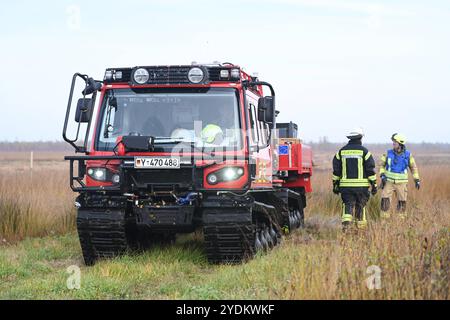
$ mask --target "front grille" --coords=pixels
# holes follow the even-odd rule
[[[150,75],[149,81],[146,83],[151,84],[189,84],[190,82],[187,75],[191,67],[181,66],[169,67],[171,66],[161,66],[157,67],[146,67]]]
[[[133,184],[135,188],[149,190],[151,189],[156,190],[166,190],[187,189],[191,189],[195,186],[200,188],[203,178],[201,169],[196,169],[193,178],[193,172],[192,168],[182,168],[180,169],[160,169],[162,170],[154,169],[135,169],[127,170],[126,175],[129,175],[128,181]]]

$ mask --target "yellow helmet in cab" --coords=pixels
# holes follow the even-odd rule
[[[220,143],[220,141],[219,141],[222,137],[223,133],[222,129],[218,126],[213,124],[209,124],[202,130],[201,135],[201,137],[203,141],[210,144],[215,143]]]

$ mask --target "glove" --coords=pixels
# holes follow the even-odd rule
[[[376,183],[372,184],[371,193],[374,197],[375,196],[378,190],[378,188],[376,184],[374,184]]]
[[[339,194],[340,192],[339,185],[339,181],[333,181],[333,193],[335,194]]]
[[[415,181],[415,186],[418,191],[420,188],[420,181],[421,180],[417,179]]]
[[[381,189],[384,189],[387,179],[385,175],[383,174],[380,176],[381,180]]]
[[[370,181],[371,187],[371,193],[373,196],[376,195],[377,191],[378,191],[378,187],[377,186],[376,181]]]

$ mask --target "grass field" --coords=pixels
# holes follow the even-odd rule
[[[330,192],[329,154],[318,154],[313,182],[315,191],[309,195],[305,229],[297,231],[285,239],[281,246],[244,264],[235,266],[226,265],[216,266],[208,264],[202,246],[201,233],[179,237],[175,245],[155,248],[143,254],[129,254],[112,260],[102,261],[92,267],[84,267],[75,229],[74,195],[68,186],[68,167],[62,160],[62,154],[36,154],[33,172],[29,170],[28,153],[10,153],[0,156],[0,282],[0,299],[267,299],[450,299],[450,154],[437,154],[430,158],[416,155],[423,182],[422,190],[416,191],[410,186],[407,220],[394,216],[386,222],[379,219],[379,195],[371,199],[368,206],[370,224],[366,231],[343,235],[340,230],[339,208],[341,200]],[[80,289],[68,290],[67,283],[72,274],[66,268],[79,265],[81,273]],[[372,288],[366,281],[380,270],[376,288]]]

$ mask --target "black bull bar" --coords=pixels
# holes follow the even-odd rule
[[[115,155],[105,156],[65,156],[63,159],[70,162],[70,187],[75,192],[107,192],[116,193],[133,191],[129,190],[127,173],[141,171],[151,172],[152,169],[134,169],[134,162],[135,156],[119,156]],[[120,183],[112,186],[86,186],[85,182],[83,181],[86,175],[86,161],[93,161],[95,160],[106,161],[106,165],[110,161],[120,161],[119,167],[120,179]],[[191,171],[188,184],[190,185],[190,189],[194,191],[213,191],[210,189],[204,189],[202,186],[202,181],[203,173],[203,169],[213,165],[219,164],[224,161],[217,161],[213,159],[215,161],[201,166],[197,166],[194,159],[191,157],[191,164],[181,164],[180,169]],[[248,174],[249,180],[246,188],[233,191],[249,191],[251,179],[252,174]],[[249,160],[249,156],[241,157],[234,156],[233,160]],[[77,170],[75,170],[75,163],[78,163]],[[163,169],[165,170],[172,171],[169,169]],[[249,171],[252,173],[253,169]]]

